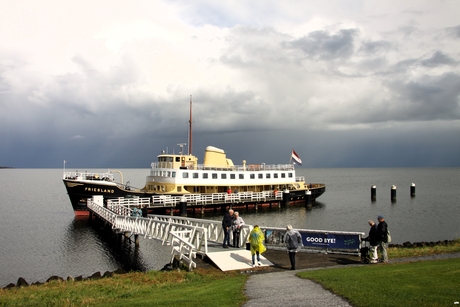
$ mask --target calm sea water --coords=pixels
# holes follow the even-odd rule
[[[0,174],[0,228],[2,234],[0,240],[0,288],[22,276],[29,282],[44,281],[51,276],[89,276],[96,272],[114,271],[119,268],[145,271],[159,269],[169,262],[170,248],[156,241],[141,239],[139,249],[130,244],[118,244],[97,226],[88,222],[87,218],[75,218],[62,181],[62,169],[1,169]],[[296,228],[328,230],[368,232],[367,221],[381,214],[385,216],[392,234],[393,243],[446,240],[460,237],[460,168],[389,168],[367,169],[300,169],[296,171],[309,181],[326,183],[328,189],[309,210],[301,205],[284,208],[261,209],[257,212],[240,210],[240,214],[246,223],[280,227],[291,224]],[[125,181],[129,180],[132,186],[142,187],[149,169],[124,169],[123,173]],[[397,202],[390,201],[390,185],[397,185]],[[371,201],[370,193],[372,184],[377,186],[377,201]],[[203,215],[204,218],[221,220],[221,213]],[[410,186],[413,181],[416,185],[416,197],[410,197]]]

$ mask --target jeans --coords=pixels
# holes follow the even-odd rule
[[[260,256],[259,251],[256,251],[256,254],[253,254],[252,257],[252,264],[255,264],[255,257],[257,254],[257,261],[260,262]]]
[[[224,234],[223,247],[231,245],[230,244],[230,228],[228,227],[223,227]]]

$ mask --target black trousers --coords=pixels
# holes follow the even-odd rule
[[[296,252],[293,252],[289,251],[288,255],[289,253],[289,256],[291,265],[291,269],[295,269],[296,265],[296,259],[295,261]]]
[[[234,231],[233,234],[233,246],[235,247],[239,247],[240,237],[240,231]]]

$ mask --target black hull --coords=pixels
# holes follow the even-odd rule
[[[143,192],[120,188],[120,185],[107,183],[103,181],[85,182],[63,179],[65,185],[74,211],[76,215],[88,215],[87,205],[86,203],[88,198],[91,198],[95,195],[102,195],[104,199],[104,202],[109,199],[115,199],[121,197],[127,198],[132,197],[148,198],[154,195],[158,195],[157,193]],[[311,201],[315,201],[319,197],[325,192],[325,185],[321,184],[314,184],[316,185],[310,188],[311,194]],[[294,202],[305,200],[306,194],[306,190],[300,190],[294,191],[290,191],[289,199]]]

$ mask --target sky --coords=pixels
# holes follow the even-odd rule
[[[68,168],[148,168],[162,150],[179,153],[181,143],[188,143],[190,104],[192,98],[192,151],[202,162],[205,148],[210,145],[223,149],[234,164],[250,163],[288,164],[293,149],[301,157],[303,167],[460,167],[460,0],[359,1],[272,1],[150,0],[146,1],[94,0],[69,1],[65,0],[0,0],[0,166],[23,168],[61,168],[65,159]]]

